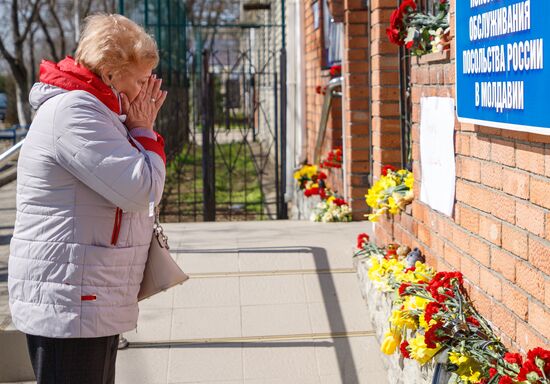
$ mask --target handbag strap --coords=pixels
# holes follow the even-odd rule
[[[160,210],[159,206],[155,206],[155,211],[154,218],[155,216],[153,231],[156,236],[161,244],[162,244],[162,246],[169,250],[170,248],[168,244],[168,236],[163,232],[163,228],[161,225],[159,220]]]

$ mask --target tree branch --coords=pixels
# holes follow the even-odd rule
[[[35,2],[32,9],[31,14],[27,20],[26,21],[26,25],[23,34],[15,41],[20,44],[26,39],[26,37],[30,30],[40,7],[39,7],[41,0],[35,0]],[[15,4],[16,0],[14,0]]]
[[[66,49],[66,42],[65,38],[64,29],[56,12],[54,8],[55,4],[55,0],[53,0],[48,2],[48,6],[53,19],[58,29],[61,42],[61,54],[60,56],[67,54]],[[59,58],[55,60],[58,62]],[[40,17],[39,14],[38,17]]]
[[[40,14],[38,14],[37,17],[38,22],[40,25],[45,37],[50,50],[50,52],[54,61],[59,61],[60,59],[57,53],[57,50],[55,46],[55,43],[52,38],[50,34],[47,26],[42,18]]]

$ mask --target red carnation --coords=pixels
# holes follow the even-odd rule
[[[536,364],[536,359],[538,358],[544,361],[545,363],[544,370],[548,377],[549,374],[550,376],[550,351],[539,347],[538,347],[529,351],[527,355],[529,360],[530,360]]]
[[[495,368],[491,367],[489,370],[489,374],[490,378],[491,378],[497,374],[497,370]]]
[[[452,285],[455,280],[458,284],[460,289],[462,290],[463,280],[462,274],[459,272],[438,272],[434,277],[429,283],[427,289],[431,294],[434,299],[439,302],[444,302],[449,296],[454,297],[454,293]]]
[[[410,358],[410,354],[407,348],[409,344],[407,340],[404,340],[400,345],[400,351],[403,357],[406,358]]]
[[[443,322],[438,322],[429,328],[425,333],[425,342],[427,347],[432,349],[437,347],[437,343],[443,340],[443,337],[437,333],[442,329],[443,325]]]
[[[539,376],[542,376],[542,372],[540,370],[536,365],[535,362],[530,359],[524,362],[517,377],[518,382],[519,381],[526,381],[527,379],[527,375],[532,372],[536,372]]]
[[[338,198],[336,198],[333,202],[339,207],[343,205],[346,205],[347,203],[344,199]]]
[[[364,247],[365,243],[368,243],[370,239],[369,235],[366,233],[360,233],[357,238],[357,247],[358,249],[362,249]]]
[[[391,171],[396,172],[398,170],[395,166],[389,165],[385,165],[382,169],[381,173],[383,176],[387,176],[388,171]]]
[[[327,175],[323,172],[319,172],[317,176],[318,181],[319,180],[323,180],[327,178]]]
[[[398,292],[400,296],[406,295],[406,289],[412,284],[408,283],[402,283],[399,288]]]
[[[513,380],[508,376],[507,375],[505,376],[500,377],[498,384],[513,384]]]
[[[504,356],[504,360],[511,364],[516,364],[520,366],[522,365],[522,361],[523,361],[521,354],[517,353],[513,353],[507,352]]]
[[[330,68],[329,72],[332,77],[336,77],[341,75],[341,65],[334,65]]]
[[[469,316],[466,320],[467,322],[476,326],[479,327],[480,325],[479,321],[473,316]]]
[[[436,302],[431,302],[429,303],[428,303],[425,309],[425,321],[429,323],[433,318],[433,316],[439,312],[441,308],[440,304]]]
[[[406,43],[406,47],[407,49],[411,49],[413,47],[414,41],[412,40]]]
[[[399,11],[401,15],[408,13],[412,11],[416,10],[416,3],[413,1],[415,0],[404,0],[401,4],[399,8]]]
[[[403,42],[400,37],[399,30],[395,28],[387,28],[386,30],[386,34],[391,43],[399,45],[403,45]]]

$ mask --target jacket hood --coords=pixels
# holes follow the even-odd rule
[[[29,94],[29,102],[33,109],[37,109],[45,102],[49,99],[60,94],[68,92],[68,91],[52,85],[41,83],[35,83],[32,88]]]
[[[90,93],[97,98],[111,110],[117,114],[121,114],[121,107],[118,98],[110,87],[103,82],[99,77],[86,68],[76,63],[72,57],[69,56],[57,63],[45,60],[43,60],[40,66],[40,74],[39,83],[35,84],[32,89],[29,98],[31,104],[33,108],[37,108],[48,99],[61,93],[74,90],[82,90]]]

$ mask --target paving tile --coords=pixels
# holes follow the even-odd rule
[[[305,303],[306,299],[304,283],[302,275],[277,275],[273,276],[253,276],[240,278],[240,287],[241,301],[242,305],[271,304],[294,303]]]
[[[333,273],[329,274],[303,274],[306,291],[307,302],[317,302],[340,301],[340,302],[349,301],[357,303],[362,303],[362,299],[359,282],[355,273]]]
[[[300,252],[288,253],[284,250],[280,252],[274,249],[266,249],[265,252],[239,252],[239,271],[272,271],[295,270],[301,269]]]
[[[116,368],[116,384],[135,384],[139,383],[156,384],[163,384],[167,383],[167,375],[169,351],[167,348],[134,348],[131,348],[119,351],[118,350]]]
[[[240,304],[239,282],[237,277],[222,277],[194,278],[192,277],[183,284],[174,288],[174,308],[206,307],[225,306],[234,306]]]
[[[168,309],[140,309],[138,320],[138,324],[137,329],[124,333],[124,336],[128,341],[133,342],[162,341],[170,340],[170,327],[172,319],[172,308]]]
[[[176,260],[179,266],[188,274],[201,273],[224,272],[235,272],[239,271],[238,257],[238,253],[234,252],[216,252],[216,251],[201,253],[190,253],[194,251],[190,250],[183,253],[176,253]]]
[[[237,337],[241,336],[241,313],[239,305],[230,307],[225,306],[223,307],[214,307],[174,309],[171,330],[171,339],[176,340],[194,338],[208,338]]]
[[[307,305],[303,304],[285,304],[244,306],[241,308],[242,320],[242,330],[243,336],[279,335],[311,333],[311,328]]]
[[[313,333],[337,332],[368,331],[373,329],[370,321],[367,309],[363,302],[351,302],[347,301],[341,302],[332,302],[322,303],[309,303],[308,307]]]
[[[140,310],[145,309],[171,309],[173,305],[174,289],[169,289],[169,290],[162,292],[147,299],[143,300],[139,302],[139,306]]]
[[[229,346],[211,345],[198,345],[173,348],[169,350],[168,383],[176,382],[185,383],[196,383],[204,381],[242,381],[243,377],[242,353],[240,345]]]
[[[290,341],[288,342],[279,342],[269,343],[264,347],[260,346],[256,347],[245,347],[243,351],[244,375],[245,380],[252,379],[276,379],[291,378],[296,381],[300,378],[316,377],[317,373],[317,369],[313,341]]]
[[[314,349],[318,365],[319,374],[323,383],[341,382],[382,383],[386,383],[385,370],[380,356],[379,345],[374,337],[366,337],[359,337],[341,338],[317,340],[317,343]],[[378,381],[374,380],[375,376]]]
[[[350,256],[352,253],[347,254],[344,252],[338,252],[338,256],[332,255],[323,248],[324,252],[320,252],[316,249],[314,249],[309,253],[304,253],[300,255],[302,269],[310,270],[313,269],[322,269],[320,270],[328,269],[349,268],[353,268],[353,263]]]

